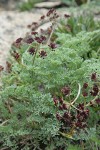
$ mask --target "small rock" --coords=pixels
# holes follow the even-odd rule
[[[60,6],[62,4],[61,1],[57,1],[59,2],[44,2],[35,4],[34,7],[41,8],[51,8]]]

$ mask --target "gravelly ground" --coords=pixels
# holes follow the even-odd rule
[[[5,65],[5,61],[8,55],[10,47],[13,41],[20,37],[25,35],[28,30],[27,25],[31,23],[33,21],[38,21],[41,15],[46,13],[46,10],[39,11],[39,9],[36,13],[34,12],[26,12],[10,11],[0,11],[0,65],[6,66]]]

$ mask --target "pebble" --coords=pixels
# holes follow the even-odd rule
[[[40,8],[53,8],[61,5],[62,3],[62,2],[58,0],[57,2],[45,2],[37,3],[33,6],[35,7]]]

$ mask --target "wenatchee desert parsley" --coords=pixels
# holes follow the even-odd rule
[[[50,9],[45,16],[43,14],[38,22],[34,22],[28,26],[30,28],[30,32],[25,37],[17,39],[13,44],[10,52],[11,54],[8,61],[6,63],[6,72],[2,66],[0,66],[0,73],[2,77],[2,84],[0,90],[0,149],[28,150],[62,150],[77,149],[84,150],[99,149],[99,131],[100,115],[99,111],[100,103],[100,57],[98,54],[99,49],[100,31],[97,27],[98,22],[94,22],[90,16],[89,25],[87,25],[86,16],[75,17],[76,16],[63,15],[63,19],[61,20],[55,9]],[[39,33],[37,30],[38,26],[42,24],[47,18],[51,23],[50,27],[45,30],[41,29]],[[70,30],[65,30],[68,26]]]

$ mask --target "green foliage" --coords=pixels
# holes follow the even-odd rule
[[[40,44],[35,41],[31,44],[24,43],[18,48],[13,47],[11,51],[11,56],[9,60],[12,66],[10,72],[4,72],[2,79],[3,84],[0,93],[0,117],[2,122],[0,125],[0,149],[4,148],[13,150],[17,149],[28,150],[57,150],[61,149],[66,150],[79,149],[79,150],[83,148],[87,150],[91,150],[91,142],[94,147],[99,149],[99,129],[100,131],[99,122],[99,104],[94,101],[94,97],[90,94],[90,90],[94,84],[100,85],[100,77],[95,77],[98,79],[94,82],[91,78],[91,74],[95,73],[95,71],[98,76],[100,74],[100,57],[99,53],[100,47],[100,30],[95,30],[95,27],[93,31],[88,30],[84,31],[79,30],[74,36],[70,34],[59,32],[59,30],[54,33],[57,37],[56,42],[58,48],[52,49],[46,44]],[[80,96],[78,97],[74,108],[69,109],[73,115],[73,117],[76,112],[76,108],[78,104],[82,103],[86,104],[85,107],[89,104],[89,109],[90,113],[89,117],[87,121],[88,126],[84,129],[77,128],[73,126],[72,127],[68,127],[63,131],[62,127],[63,123],[57,120],[56,113],[59,112],[61,116],[64,113],[54,105],[53,97],[56,96],[63,97],[65,102],[68,104],[72,102],[75,98],[77,94],[78,89],[77,85],[79,84],[81,87]],[[65,86],[69,86],[71,90],[70,96],[63,96],[61,89]],[[87,81],[89,85],[88,90],[88,96],[84,97],[82,94],[82,87]],[[31,55],[29,52],[30,47],[34,47],[37,53]],[[47,55],[43,58],[41,54],[41,50],[45,50]],[[90,103],[91,99],[94,103],[95,107],[90,107]],[[18,54],[16,58],[14,54]]]
[[[78,32],[83,31],[92,31],[100,28],[100,21],[95,21],[93,16],[83,11],[81,12],[85,14],[83,15],[71,16],[70,18],[63,20],[62,19],[58,28],[58,32],[61,32],[62,34],[62,32],[71,34],[75,36]]]
[[[98,0],[66,0],[62,0],[62,2],[71,6],[76,6],[76,4],[79,6],[83,4],[93,2],[91,1],[95,2],[96,1],[97,4],[98,2]]]
[[[70,6],[76,6],[76,4],[75,0],[60,0],[65,4],[66,4]]]
[[[23,2],[19,5],[19,9],[22,11],[24,11],[31,10],[34,6],[34,4],[44,1],[42,0],[28,0],[27,2]]]

